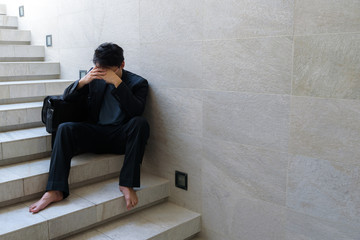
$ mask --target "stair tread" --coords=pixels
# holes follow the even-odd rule
[[[15,81],[6,81],[0,82],[0,86],[3,85],[18,85],[29,84],[46,83],[66,82],[70,82],[75,80],[58,79],[50,79],[48,80],[33,80]]]
[[[193,229],[183,229],[183,231],[188,231],[188,235],[190,236],[199,231],[200,225],[200,214],[194,212],[169,202],[166,202],[122,218],[111,222],[99,227],[84,232],[66,239],[72,240],[89,239],[97,240],[104,239],[151,239],[169,230],[192,220],[199,220],[192,225]],[[176,239],[177,236],[173,236],[171,239]],[[171,238],[160,238],[163,239],[169,239]],[[179,239],[184,239],[179,236]]]
[[[22,140],[31,138],[42,137],[50,136],[52,134],[47,133],[45,127],[36,127],[38,128],[33,128],[18,130],[5,132],[1,132],[0,135],[0,143]]]
[[[3,176],[0,176],[0,184],[6,182],[16,180],[22,180],[26,178],[31,177],[37,176],[41,174],[48,173],[50,161],[50,157],[45,157],[47,158],[42,158],[25,162],[8,165],[0,167],[0,173],[4,173]],[[93,154],[87,153],[89,154],[83,154],[73,157],[71,164],[72,167],[82,165],[88,163],[92,161],[103,160],[107,158],[120,157],[120,155],[110,154]],[[9,174],[9,178],[5,177],[4,178],[5,174]]]
[[[24,30],[12,29],[0,29],[0,31],[8,32],[12,31],[21,32],[25,32],[29,33],[32,31],[28,30]]]
[[[12,47],[23,48],[27,48],[31,47],[29,48],[35,47],[40,48],[44,48],[44,46],[42,45],[36,45],[38,44],[30,45],[21,45],[11,44],[8,44],[4,45],[0,45],[2,47]]]
[[[66,233],[66,231],[71,232],[107,219],[114,216],[104,213],[108,207],[114,204],[119,208],[111,210],[116,216],[127,212],[124,197],[118,188],[118,177],[93,184],[73,190],[70,196],[66,199],[60,202],[54,204],[37,214],[32,214],[28,212],[28,208],[34,201],[29,201],[11,206],[0,208],[0,217],[5,224],[0,225],[0,236],[6,234],[13,234],[14,231],[19,231],[19,236],[22,231],[28,231],[29,227],[35,227],[35,225],[43,224],[50,227],[49,231],[45,230],[42,234],[47,233],[51,234],[50,238],[58,237]],[[143,173],[141,177],[142,181],[142,186],[136,190],[139,197],[139,204],[135,209],[152,203],[160,200],[168,196],[168,180],[157,177],[147,173]],[[101,200],[95,203],[88,200],[89,196],[97,194]],[[80,221],[77,218],[87,216]],[[22,221],[18,221],[15,219],[22,219]]]
[[[4,65],[7,64],[46,64],[44,65],[49,64],[59,64],[59,62],[53,61],[45,61],[47,62],[41,61],[30,61],[32,62],[26,61],[17,61],[15,62],[0,62],[0,64]]]
[[[17,110],[22,109],[26,109],[42,107],[43,103],[44,102],[27,102],[29,103],[24,103],[6,104],[0,105],[0,111]]]
[[[8,201],[12,201],[13,204],[15,199],[17,203],[22,198],[35,194],[43,192],[45,188],[49,170],[50,162],[50,157],[46,157],[21,163],[5,165],[0,167],[0,192],[3,191],[0,195],[0,203],[4,202],[6,203],[1,205],[9,205]],[[71,188],[75,184],[87,182],[96,178],[106,178],[106,176],[114,176],[119,174],[124,156],[115,154],[95,154],[88,153],[74,156],[71,163],[71,170],[69,178],[69,183]]]

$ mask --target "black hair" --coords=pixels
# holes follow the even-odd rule
[[[101,67],[110,67],[115,66],[120,67],[123,61],[124,61],[123,50],[121,47],[116,44],[107,42],[98,46],[94,53],[93,59],[93,63]]]

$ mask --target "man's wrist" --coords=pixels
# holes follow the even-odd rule
[[[84,80],[85,79],[80,79],[79,81],[76,89],[80,89],[81,88],[85,85]]]
[[[118,77],[114,79],[113,84],[115,87],[116,89],[122,82],[122,80]]]

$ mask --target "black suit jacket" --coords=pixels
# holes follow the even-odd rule
[[[148,92],[148,84],[147,80],[135,74],[125,70],[123,70],[122,79],[122,83],[116,88],[111,91],[111,94],[118,100],[120,109],[127,115],[123,123],[127,122],[130,119],[135,116],[140,116],[144,112],[147,94]],[[96,79],[91,82],[80,89],[76,90],[80,80],[79,79],[66,88],[63,95],[64,100],[69,102],[82,101],[87,110],[87,122],[97,123],[99,118],[100,111],[106,88],[109,85],[102,79]]]

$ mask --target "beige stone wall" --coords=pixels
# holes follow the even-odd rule
[[[44,44],[46,34],[54,34],[54,48],[47,48],[47,58],[61,61],[62,77],[77,79],[79,69],[88,69],[91,65],[92,50],[101,42],[112,41],[124,46],[127,68],[146,77],[151,85],[146,114],[151,124],[151,134],[143,167],[171,180],[171,201],[202,213],[203,235],[205,239],[297,240],[324,239],[357,239],[360,234],[360,47],[360,2],[356,0],[254,0],[184,0],[180,1],[158,0],[96,0],[24,1],[26,17],[19,20],[21,28],[31,28],[34,44]],[[185,191],[174,187],[174,175],[175,169],[189,173],[189,190]]]

